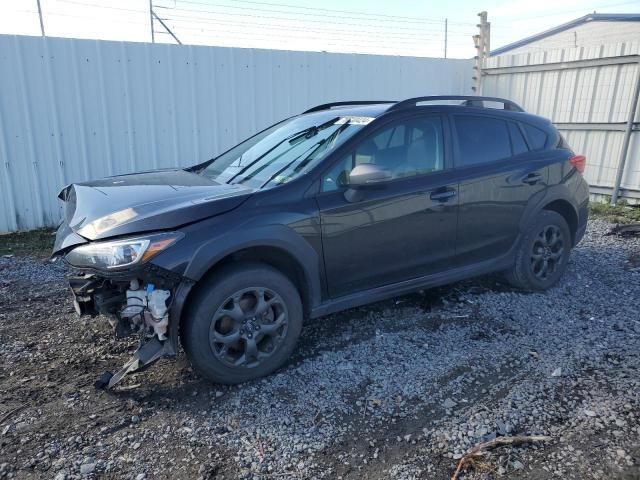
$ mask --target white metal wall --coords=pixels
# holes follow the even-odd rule
[[[640,22],[636,21],[630,21],[626,22],[622,21],[591,21],[540,39],[522,46],[509,50],[508,54],[511,55],[524,53],[532,51],[538,51],[578,47],[589,47],[622,42],[628,39],[640,38]]]
[[[60,188],[69,183],[139,170],[190,165],[206,160],[275,121],[328,101],[371,99],[396,99],[429,94],[468,94],[471,90],[471,60],[419,58],[136,43],[0,35],[0,232],[28,229],[56,224],[61,216],[60,206],[55,197]]]
[[[587,156],[587,167],[585,175],[594,194],[612,194],[624,135],[624,128],[630,113],[633,92],[640,72],[640,40],[630,42],[586,47],[501,55],[488,58],[482,82],[482,94],[509,98],[517,102],[526,110],[551,119],[556,124],[574,150]],[[635,203],[640,197],[640,125],[636,124],[632,137],[622,183],[622,195]],[[603,64],[590,66],[598,62]]]

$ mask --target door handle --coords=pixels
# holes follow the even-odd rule
[[[522,179],[522,183],[527,183],[525,184],[533,185],[541,181],[542,179],[541,175],[538,173],[531,173],[527,175]]]
[[[448,200],[456,195],[456,190],[452,189],[439,189],[430,193],[430,199],[435,201],[444,202],[448,201]]]

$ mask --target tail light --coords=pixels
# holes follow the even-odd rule
[[[575,167],[578,172],[582,174],[584,172],[586,165],[586,157],[583,155],[575,155],[569,159],[569,163],[574,167]]]

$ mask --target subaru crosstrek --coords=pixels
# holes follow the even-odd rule
[[[193,367],[209,380],[232,385],[268,374],[284,364],[296,345],[304,320],[418,290],[496,271],[518,288],[541,291],[554,285],[565,271],[571,250],[585,233],[589,190],[582,176],[586,158],[573,152],[550,121],[527,113],[510,100],[484,97],[417,97],[399,102],[342,102],[318,106],[270,127],[211,160],[189,168],[143,172],[69,185],[58,195],[65,204],[65,217],[56,237],[54,257],[63,257],[74,273],[69,278],[78,314],[108,315],[118,336],[140,335],[140,348],[116,374],[106,372],[96,385],[110,388],[129,372],[143,368],[159,358],[176,355],[179,339]]]

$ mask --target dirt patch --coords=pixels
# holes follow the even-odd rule
[[[136,341],[117,341],[105,319],[76,318],[63,277],[65,269],[40,258],[0,257],[0,478],[251,478],[438,479],[451,477],[459,457],[475,444],[497,436],[548,435],[553,439],[544,445],[498,448],[460,478],[590,479],[640,478],[640,370],[639,271],[627,267],[630,258],[640,252],[640,239],[605,236],[611,225],[597,220],[590,223],[586,238],[572,255],[569,270],[559,286],[541,295],[517,292],[488,277],[415,294],[307,322],[299,346],[288,365],[270,377],[232,388],[209,384],[195,374],[182,354],[174,361],[165,360],[125,381],[117,392],[96,391],[92,384],[103,371],[118,368],[134,350]]]

